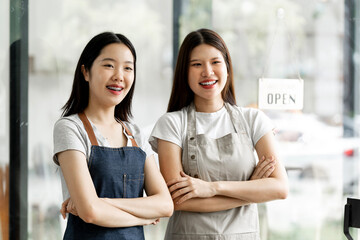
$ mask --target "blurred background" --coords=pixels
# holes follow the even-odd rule
[[[148,135],[156,121],[166,110],[171,89],[173,68],[178,48],[186,34],[199,28],[210,28],[218,32],[227,43],[233,62],[237,102],[241,106],[257,107],[258,89],[258,79],[262,76],[273,78],[297,78],[299,73],[304,82],[304,106],[303,111],[263,110],[275,122],[281,159],[286,167],[290,183],[290,193],[288,199],[259,205],[262,240],[343,240],[343,219],[344,205],[348,196],[359,198],[359,131],[360,123],[359,48],[360,2],[353,0],[174,0],[58,0],[2,0],[0,4],[0,182],[0,239],[31,239],[36,240],[61,239],[66,223],[60,216],[59,211],[62,199],[59,171],[52,160],[52,134],[54,122],[61,116],[61,108],[69,97],[77,60],[86,43],[95,35],[104,31],[112,31],[124,34],[133,42],[138,54],[137,82],[133,104],[134,120]],[[168,219],[163,219],[158,226],[145,227],[146,239],[162,240]],[[282,9],[283,17],[279,19],[278,10]]]

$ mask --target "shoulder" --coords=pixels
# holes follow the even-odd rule
[[[168,112],[161,116],[159,120],[160,121],[168,122],[172,122],[181,121],[185,116],[186,118],[187,114],[186,108],[183,108],[183,109],[176,111],[172,112]]]
[[[157,139],[159,139],[171,142],[181,147],[182,147],[182,142],[185,137],[186,132],[187,116],[187,111],[188,107],[184,107],[184,108],[178,111],[170,112],[166,113],[162,116],[159,119],[156,123],[150,135],[149,142],[155,152],[157,152]]]
[[[58,164],[56,157],[57,153],[68,150],[77,150],[84,153],[86,157],[86,149],[90,146],[87,139],[87,135],[84,128],[82,123],[77,114],[61,118],[55,123],[54,128],[53,136],[54,146],[54,161]]]
[[[264,112],[259,109],[247,107],[244,107],[234,106],[238,111],[242,113],[244,117],[248,122],[252,122],[259,119],[262,120],[260,119],[268,118]]]
[[[54,134],[57,133],[63,132],[68,130],[72,130],[81,131],[81,130],[83,127],[83,125],[80,119],[77,114],[73,114],[75,115],[65,116],[67,117],[62,117],[54,123]]]
[[[83,124],[82,123],[80,119],[77,114],[74,114],[69,116],[63,117],[62,117],[56,121],[54,126],[57,127],[63,127],[69,126],[76,127],[81,127],[79,126]]]
[[[184,108],[178,111],[170,112],[166,113],[162,116],[159,119],[155,125],[152,134],[168,135],[168,134],[172,135],[176,135],[177,137],[181,137],[181,133],[185,131],[187,122],[187,107]]]
[[[273,130],[275,127],[271,119],[261,110],[254,108],[241,107],[237,107],[238,109],[242,114],[247,124],[246,124],[249,128],[249,133],[251,137],[254,144],[255,145],[261,137],[265,135],[267,133]]]
[[[184,107],[183,109],[176,111],[172,112],[168,112],[161,116],[158,121],[157,120],[156,126],[160,127],[181,128],[181,126],[185,125],[186,124],[187,116],[187,107]]]

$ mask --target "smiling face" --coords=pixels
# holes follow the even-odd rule
[[[191,89],[194,93],[194,99],[195,103],[203,101],[223,101],[222,98],[221,93],[226,83],[228,74],[226,64],[222,54],[219,50],[212,46],[207,44],[201,44],[193,49],[190,55],[189,69],[188,76],[188,82]]]
[[[106,46],[102,49],[98,57],[94,61],[90,70],[91,71],[86,70],[82,65],[82,70],[85,79],[89,84],[89,106],[114,107],[122,101],[130,90],[134,80],[134,58],[129,48],[125,45],[121,43],[114,43]]]

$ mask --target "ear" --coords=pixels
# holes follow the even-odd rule
[[[87,81],[88,83],[89,79],[89,74],[87,70],[86,70],[84,65],[81,65],[81,71],[84,77],[85,81]]]

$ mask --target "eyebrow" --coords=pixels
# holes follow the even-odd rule
[[[189,61],[191,62],[200,61],[200,59],[193,59],[191,60]],[[209,59],[212,60],[220,59],[220,57],[215,57],[213,58]]]
[[[116,62],[116,60],[112,58],[105,58],[101,60],[101,62],[105,61],[109,61]],[[125,61],[125,63],[130,64],[134,64],[133,61]]]

